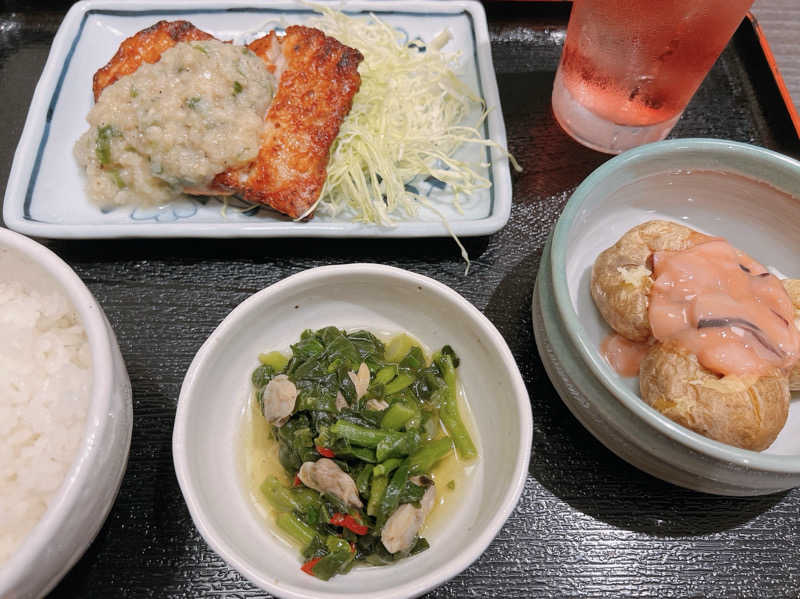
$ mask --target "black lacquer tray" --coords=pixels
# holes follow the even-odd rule
[[[639,472],[607,451],[573,418],[551,387],[538,357],[531,329],[530,300],[543,245],[572,189],[609,156],[583,148],[560,131],[550,110],[550,92],[569,12],[568,3],[487,3],[493,52],[510,148],[525,170],[514,178],[514,206],[508,226],[491,237],[464,240],[474,264],[468,277],[452,240],[146,240],[46,242],[76,270],[105,309],[119,338],[134,389],[134,431],[129,464],[117,502],[94,544],[54,591],[53,597],[237,597],[260,597],[264,594],[224,564],[206,545],[193,526],[175,478],[170,447],[175,407],[182,378],[195,352],[220,320],[245,297],[288,275],[318,265],[364,261],[391,264],[436,278],[468,298],[493,321],[510,345],[528,385],[534,418],[534,444],[528,481],[519,506],[485,554],[465,572],[429,595],[434,597],[627,596],[648,597],[796,597],[800,592],[800,493],[796,491],[759,498],[718,498],[674,487]],[[672,133],[672,137],[714,137],[749,142],[800,158],[800,142],[752,20],[745,20]],[[4,186],[28,105],[52,39],[68,2],[6,2],[0,17],[0,121],[5,126],[0,147],[0,180]]]

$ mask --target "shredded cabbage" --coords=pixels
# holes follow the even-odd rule
[[[442,49],[452,37],[449,31],[442,32],[426,45],[419,40],[404,41],[404,35],[373,15],[368,19],[353,18],[328,7],[313,5],[322,14],[308,23],[345,44],[359,50],[365,58],[360,67],[361,86],[332,146],[326,183],[317,204],[310,209],[329,215],[349,214],[356,221],[392,226],[396,219],[415,216],[419,206],[424,205],[441,216],[427,198],[406,188],[406,184],[432,176],[447,184],[452,194],[450,199],[459,210],[459,196],[490,187],[491,182],[475,170],[490,166],[484,163],[472,164],[455,158],[454,153],[463,143],[500,147],[494,141],[484,139],[478,128],[488,114],[482,99],[467,87],[454,72],[459,62],[459,53],[443,53]],[[463,123],[470,113],[481,115],[473,127]],[[516,162],[501,148],[517,169]],[[442,217],[445,226],[451,231],[446,219]],[[467,254],[459,242],[465,260]]]

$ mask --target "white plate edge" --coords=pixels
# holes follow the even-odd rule
[[[157,0],[82,0],[71,7],[58,29],[36,88],[14,156],[3,203],[3,218],[5,226],[23,234],[53,239],[66,239],[203,237],[217,238],[256,237],[262,238],[301,237],[332,238],[336,237],[381,238],[446,237],[453,233],[460,236],[479,236],[495,233],[505,225],[510,216],[512,201],[510,166],[507,158],[490,149],[494,204],[488,217],[475,220],[453,221],[449,228],[439,221],[400,222],[394,227],[367,226],[347,221],[330,223],[309,222],[287,227],[287,222],[247,223],[114,224],[61,224],[33,221],[24,217],[25,197],[39,147],[33,143],[42,137],[49,105],[58,83],[58,68],[86,13],[91,10],[107,10],[124,9],[130,11],[154,9],[166,11],[186,7],[255,8],[252,2],[240,0],[172,0],[168,2]],[[448,14],[468,13],[472,20],[477,64],[483,98],[487,106],[493,108],[487,118],[488,136],[506,148],[506,133],[491,54],[488,27],[483,6],[476,0],[361,0],[341,3],[322,0],[318,4],[329,4],[355,10],[381,9],[375,12],[397,11]],[[269,3],[270,7],[290,9],[299,7],[297,0],[275,0]]]

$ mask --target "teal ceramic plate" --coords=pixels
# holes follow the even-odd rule
[[[632,227],[652,218],[671,220],[726,239],[785,277],[800,277],[800,163],[779,154],[747,144],[717,140],[690,139],[655,143],[621,154],[594,171],[574,192],[555,228],[548,253],[540,268],[534,302],[534,322],[541,355],[559,393],[580,420],[606,445],[633,464],[670,482],[712,493],[739,495],[769,493],[800,484],[800,405],[793,401],[786,426],[770,449],[760,453],[740,449],[705,438],[669,420],[643,402],[638,395],[638,380],[621,378],[606,362],[597,348],[610,331],[595,308],[589,293],[590,270],[596,256]]]

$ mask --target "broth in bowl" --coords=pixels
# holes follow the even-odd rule
[[[300,550],[304,558],[303,571],[324,580],[349,571],[355,564],[386,565],[427,549],[430,523],[459,500],[478,456],[468,410],[457,375],[459,359],[449,345],[432,354],[405,333],[381,339],[367,330],[346,331],[328,327],[316,331],[306,330],[287,354],[275,351],[259,355],[259,364],[250,376],[253,389],[243,411],[241,435],[241,465],[248,494],[256,510],[283,539]]]

